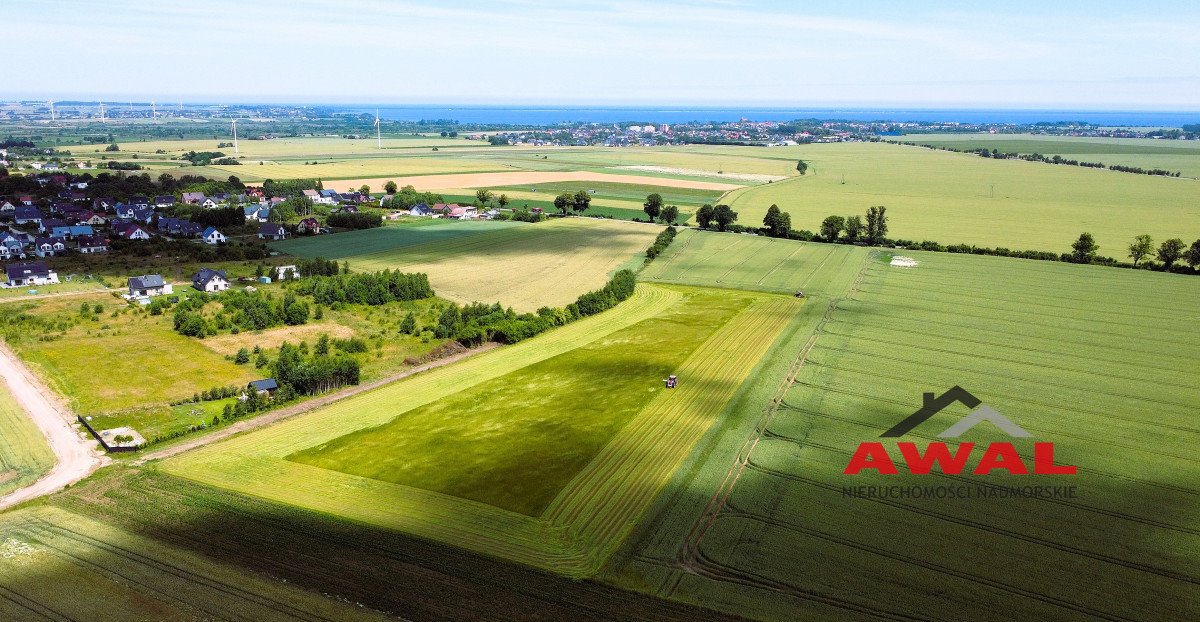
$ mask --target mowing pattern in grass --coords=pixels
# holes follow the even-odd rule
[[[55,460],[54,456],[41,432],[25,413],[10,393],[6,384],[0,381],[0,496],[29,484],[53,467]]]
[[[402,413],[444,399],[476,384],[495,380],[511,372],[585,346],[632,325],[660,315],[686,299],[682,292],[642,285],[631,300],[606,313],[577,322],[538,337],[391,385],[267,429],[170,460],[162,468],[187,478],[418,535],[572,576],[589,576],[597,570],[708,426],[800,303],[791,297],[761,296],[707,340],[677,369],[686,382],[676,391],[658,391],[633,421],[624,427],[551,502],[540,518],[533,518],[480,503],[287,461],[284,457],[362,429],[387,423]],[[537,452],[528,456],[527,472],[537,473],[548,455]],[[599,377],[563,378],[563,382],[608,382],[608,372]]]
[[[141,619],[195,621],[219,619],[224,620],[384,620],[390,618],[273,580],[250,574],[176,547],[142,537],[78,515],[53,508],[39,507],[0,516],[0,620],[85,620],[112,618],[101,611],[119,612],[119,619]]]
[[[338,240],[343,235],[329,236],[325,239],[301,240],[278,248],[294,254],[349,260],[352,270],[373,271],[388,269],[427,273],[437,295],[461,303],[499,301],[520,311],[533,311],[542,306],[565,306],[587,291],[601,288],[616,268],[645,249],[659,231],[657,227],[594,219],[571,218],[536,224],[516,223],[495,223],[481,234],[450,236],[430,242],[413,243],[427,232],[439,232],[442,226],[407,229],[380,228],[358,233],[348,244]],[[477,226],[483,223],[466,223],[461,226]]]
[[[1200,605],[1200,551],[1198,467],[1188,452],[1197,442],[1195,369],[1200,353],[1196,311],[1177,302],[1200,299],[1200,284],[1186,277],[998,258],[917,253],[920,267],[905,270],[874,261],[808,334],[800,331],[772,365],[776,372],[729,417],[740,421],[685,469],[608,576],[615,583],[762,619],[833,618],[893,619],[961,617],[962,611],[997,612],[1024,619],[1190,619]],[[1034,441],[1054,441],[1058,463],[1078,465],[1077,477],[907,475],[842,475],[858,442],[879,440],[879,434],[920,407],[923,391],[940,392],[959,383],[1035,435],[1033,439],[1010,439],[985,423],[960,438],[978,444],[1012,440],[1028,464]],[[843,497],[843,487],[866,485],[1022,486],[1076,484],[1078,498],[858,499]],[[968,411],[959,404],[902,438],[922,444]]]
[[[664,254],[646,266],[639,278],[657,282],[790,293],[803,290],[807,293],[825,290],[831,277],[840,273],[848,263],[855,263],[862,259],[852,246],[825,244],[802,243],[797,241],[733,234],[725,234],[688,229],[682,232]]]
[[[685,299],[657,317],[642,321],[580,348],[525,367],[402,414],[383,425],[361,430],[288,456],[295,462],[470,499],[530,516],[539,516],[564,486],[659,392],[667,391],[660,382],[674,371],[715,331],[754,300],[755,295],[691,289]],[[537,464],[537,477],[527,476],[531,464]]]

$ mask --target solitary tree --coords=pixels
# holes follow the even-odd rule
[[[699,208],[695,214],[697,220],[697,224],[703,229],[707,229],[712,222],[714,209],[712,205],[708,204],[704,204]]]
[[[829,216],[821,223],[821,237],[827,242],[836,242],[840,233],[845,227],[845,220],[842,216]]]
[[[370,193],[370,186],[365,184],[358,189],[359,193],[366,195]]]
[[[1186,262],[1190,267],[1195,268],[1200,267],[1200,238],[1192,243],[1188,250],[1185,254],[1184,258]]]
[[[477,202],[481,205],[487,205],[491,201],[493,197],[493,193],[489,190],[485,189],[478,189],[475,194]]]
[[[713,218],[717,223],[719,231],[725,231],[728,226],[737,220],[738,214],[732,211],[728,205],[721,204],[716,206],[713,210]]]
[[[1074,263],[1090,263],[1095,257],[1099,249],[1099,247],[1090,233],[1084,231],[1072,245],[1072,251],[1071,258]]]
[[[400,324],[399,329],[402,334],[415,334],[416,324],[416,320],[414,312],[409,312]]]
[[[577,213],[581,213],[587,210],[590,206],[591,196],[586,190],[581,189],[574,194],[572,200],[572,209]]]
[[[1157,258],[1164,263],[1164,269],[1169,271],[1174,264],[1183,256],[1184,251],[1187,247],[1181,239],[1177,238],[1173,238],[1165,241],[1161,244],[1157,252]]]
[[[845,227],[847,241],[852,244],[858,241],[864,231],[864,224],[862,218],[857,215],[853,215],[846,218]]]
[[[866,241],[868,245],[876,245],[881,244],[886,237],[888,230],[886,211],[886,207],[882,206],[872,206],[868,209],[866,223]]]
[[[768,209],[763,221],[764,228],[768,236],[780,238],[786,237],[791,227],[790,214],[781,211],[776,204],[772,204]]]
[[[559,210],[564,215],[566,215],[567,211],[573,204],[573,195],[567,191],[555,197],[553,203],[554,207]]]
[[[501,209],[505,208],[509,203],[510,201],[506,194],[501,194],[497,199],[497,203]]]
[[[250,362],[250,351],[244,347],[240,348],[236,354],[234,362],[239,365],[246,364]]]
[[[803,160],[798,160],[796,168],[800,175],[805,175],[808,167],[807,163]]]
[[[653,193],[648,195],[644,204],[644,211],[649,217],[652,222],[658,218],[663,208],[663,200],[660,194],[657,193]]]
[[[1142,234],[1135,237],[1128,249],[1128,253],[1136,268],[1141,259],[1149,255],[1153,250],[1153,242],[1150,234]]]
[[[387,181],[384,186],[385,192],[388,194],[395,194],[398,188],[397,184],[393,181]]]
[[[677,206],[673,205],[667,205],[662,210],[660,215],[663,222],[670,224],[674,224],[678,218],[679,214],[679,210]]]

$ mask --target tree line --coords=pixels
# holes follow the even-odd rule
[[[1001,152],[994,148],[990,150],[986,148],[963,149],[946,146],[937,146],[912,142],[886,141],[893,144],[922,147],[929,149],[955,152],[960,153],[973,153],[981,157],[997,159],[1017,159],[1061,165],[1077,166],[1089,168],[1097,168],[1129,173],[1173,177],[1180,177],[1181,173],[1158,168],[1146,169],[1139,167],[1119,165],[1111,165],[1107,166],[1101,162],[1091,162],[1065,158],[1059,155],[1048,156],[1039,153],[1023,154],[1016,152]]]

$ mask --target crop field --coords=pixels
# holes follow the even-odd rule
[[[557,195],[564,192],[575,192],[583,188],[590,192],[594,200],[607,199],[620,201],[639,210],[649,194],[657,193],[662,196],[664,204],[695,208],[707,203],[714,204],[724,191],[662,186],[650,184],[639,185],[609,182],[553,182],[548,184],[508,186],[489,188],[498,194],[503,193],[529,191],[536,187],[538,198],[552,200]]]
[[[1038,135],[988,134],[922,134],[899,137],[901,141],[960,149],[996,149],[1004,153],[1060,155],[1065,158],[1093,162],[1099,161],[1109,165],[1115,164],[1140,167],[1145,169],[1158,168],[1180,172],[1187,177],[1200,178],[1200,148],[1195,141],[1090,137],[1069,137]]]
[[[661,487],[802,304],[792,297],[673,289],[642,285],[632,299],[612,310],[515,345],[490,352],[355,397],[273,427],[171,459],[162,466],[167,472],[201,482],[446,542],[571,576],[590,576],[603,563]],[[649,395],[627,395],[615,410],[585,408],[593,387],[580,396],[574,383],[603,384],[633,368]],[[663,338],[686,349],[683,354],[646,355],[643,342],[662,332],[661,324],[680,324],[678,335]],[[488,423],[442,440],[463,448],[462,464],[444,463],[447,453],[429,433],[448,426],[460,430],[474,420]],[[410,462],[366,460],[361,447],[394,441],[403,444]],[[469,484],[448,485],[438,468],[475,473]],[[673,369],[685,380],[676,391],[660,390],[663,370]],[[522,483],[523,471],[547,469],[547,483]],[[469,395],[494,401],[463,403],[458,424],[447,410]],[[547,387],[547,392],[513,392],[525,385]],[[489,451],[487,447],[517,447],[515,453]],[[367,477],[313,465],[366,473]],[[693,302],[706,313],[686,309]],[[621,357],[649,357],[640,363]],[[504,494],[487,488],[504,485]]]
[[[658,227],[598,219],[570,218],[535,224],[515,223],[462,223],[439,239],[425,242],[426,236],[440,235],[443,225],[413,228],[381,228],[357,233],[318,237],[278,244],[277,249],[298,256],[348,260],[352,270],[375,271],[387,269],[427,273],[437,295],[460,303],[497,301],[521,311],[533,311],[542,306],[565,306],[585,292],[602,287],[613,271],[645,250],[660,231]],[[479,229],[485,233],[464,234]]]
[[[327,235],[297,237],[272,243],[271,247],[284,253],[305,258],[318,257],[342,259],[350,256],[394,251],[424,244],[429,244],[513,228],[527,226],[527,223],[512,221],[465,221],[442,219],[420,219],[398,226],[390,224],[380,228]]]
[[[826,215],[862,215],[870,205],[886,205],[893,238],[1065,252],[1083,230],[1094,234],[1102,255],[1124,257],[1125,248],[1135,235],[1148,232],[1156,241],[1178,236],[1188,241],[1200,237],[1200,207],[1197,180],[1156,177],[1015,160],[992,160],[973,155],[877,143],[853,143],[771,148],[767,153],[806,160],[810,166],[807,175],[732,192],[725,200],[739,213],[739,224],[758,226],[771,203],[790,213],[793,228],[817,231]]]
[[[0,618],[7,620],[77,620],[110,618],[101,611],[118,612],[121,619],[144,619],[194,621],[218,619],[289,620],[386,620],[383,615],[229,566],[181,548],[146,538],[79,515],[53,508],[41,507],[11,512],[0,517]]]
[[[1177,303],[1200,298],[1200,282],[1192,277],[992,257],[915,253],[917,268],[889,267],[887,253],[875,250],[855,277],[843,272],[842,293],[809,302],[795,332],[781,344],[694,453],[601,578],[617,585],[761,619],[953,619],[967,610],[1030,619],[1192,619],[1200,609],[1200,552],[1198,468],[1187,451],[1197,442],[1195,364],[1200,358],[1200,336],[1192,329],[1200,314]],[[1033,439],[1009,438],[987,422],[949,443],[1011,441],[1028,464],[1034,442],[1055,442],[1055,463],[1078,466],[1076,476],[908,474],[892,441],[878,435],[920,408],[924,391],[939,394],[958,384],[1033,434]],[[851,497],[843,492],[848,486],[961,486],[991,493],[1008,486],[1075,486],[1074,497]],[[882,440],[899,464],[901,475],[842,474],[859,442]],[[905,436],[921,444],[969,411],[958,403]]]
[[[847,265],[861,260],[861,252],[848,245],[808,243],[754,236],[718,233],[687,229],[679,233],[675,241],[665,253],[647,265],[639,275],[642,279],[655,282],[788,293],[803,291],[808,295],[824,289]]]
[[[628,185],[632,187],[652,185],[660,187],[679,188],[721,192],[738,189],[745,185],[714,181],[645,176],[632,171],[620,172],[600,172],[583,170],[571,171],[536,171],[516,171],[438,174],[405,176],[383,178],[340,180],[332,181],[327,187],[337,190],[347,190],[356,189],[363,184],[381,188],[387,181],[393,181],[402,187],[410,184],[420,191],[450,188],[489,188],[517,185],[571,184],[576,190],[582,185],[603,183]]]
[[[52,468],[55,462],[55,458],[41,432],[29,418],[10,393],[6,384],[0,381],[0,496],[7,493],[30,484]]]

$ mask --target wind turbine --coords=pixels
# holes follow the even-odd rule
[[[235,117],[232,121],[233,145],[234,143],[235,154],[240,154],[238,147],[236,127],[237,129],[237,120]]]
[[[151,101],[152,113],[152,118],[156,118],[156,104],[154,100]]]
[[[377,146],[379,150],[382,150],[381,139],[381,127],[378,110],[377,109],[374,125],[377,132]]]
[[[51,100],[49,102],[48,101],[51,119],[52,123],[55,119],[55,115],[54,102],[55,101]]]
[[[102,122],[106,120],[105,109],[105,105],[103,102],[99,102],[99,107],[100,119]]]

